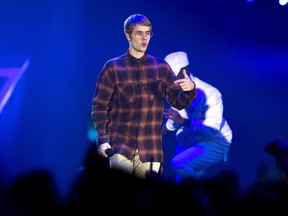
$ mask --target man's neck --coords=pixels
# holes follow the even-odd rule
[[[136,49],[129,48],[129,53],[134,57],[138,59],[139,59],[144,56],[145,52],[141,52],[134,50]]]

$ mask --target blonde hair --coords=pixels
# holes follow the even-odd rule
[[[149,19],[145,16],[141,14],[132,14],[134,15],[130,15],[124,22],[124,33],[128,33],[130,35],[137,24],[138,25],[142,25],[150,27],[150,31],[152,31],[152,25]]]

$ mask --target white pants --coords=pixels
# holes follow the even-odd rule
[[[134,157],[130,160],[124,156],[120,154],[114,154],[114,155],[110,157],[110,168],[122,170],[124,172],[134,176],[142,179],[146,178],[148,174],[152,171],[156,173],[160,174],[161,170],[161,163],[159,162],[144,162],[144,163],[140,160],[138,150],[136,150]]]

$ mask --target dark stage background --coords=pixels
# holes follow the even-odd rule
[[[287,141],[288,103],[287,97],[288,87],[288,30],[287,26],[288,16],[288,6],[280,6],[276,0],[256,0],[250,3],[244,0],[189,0],[177,1],[149,0],[143,1],[121,0],[115,1],[73,0],[0,0],[0,56],[10,62],[1,60],[2,68],[12,64],[19,66],[28,58],[30,63],[15,88],[0,115],[0,155],[1,183],[5,184],[32,170],[46,170],[51,173],[61,194],[65,196],[70,190],[76,175],[84,160],[91,143],[88,136],[91,126],[90,116],[92,95],[98,74],[106,61],[127,51],[128,45],[123,32],[123,22],[130,14],[139,13],[146,14],[153,24],[154,34],[147,53],[163,58],[170,52],[182,50],[189,54],[192,72],[198,77],[217,87],[223,93],[224,107],[224,115],[232,128],[234,137],[227,163],[220,164],[209,170],[207,177],[212,176],[224,170],[232,170],[237,176],[244,189],[258,181],[259,176],[266,172],[274,163],[274,158],[263,151],[265,145],[277,138]],[[169,179],[173,177],[167,165],[174,150],[173,138],[164,137],[164,145],[166,160],[164,174]]]

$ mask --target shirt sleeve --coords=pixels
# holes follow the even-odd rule
[[[190,91],[182,91],[180,87],[176,84],[174,82],[174,78],[173,81],[170,80],[170,86],[169,84],[166,90],[167,100],[170,105],[179,110],[181,110],[189,106],[192,102],[196,96],[196,85],[194,82],[194,89],[193,89]]]
[[[106,133],[106,129],[108,121],[109,121],[108,117],[108,113],[111,108],[111,98],[113,94],[114,88],[113,83],[112,73],[107,65],[105,65],[99,75],[96,85],[92,101],[92,119],[96,130],[97,136],[97,144],[99,145],[103,143],[108,142]]]

